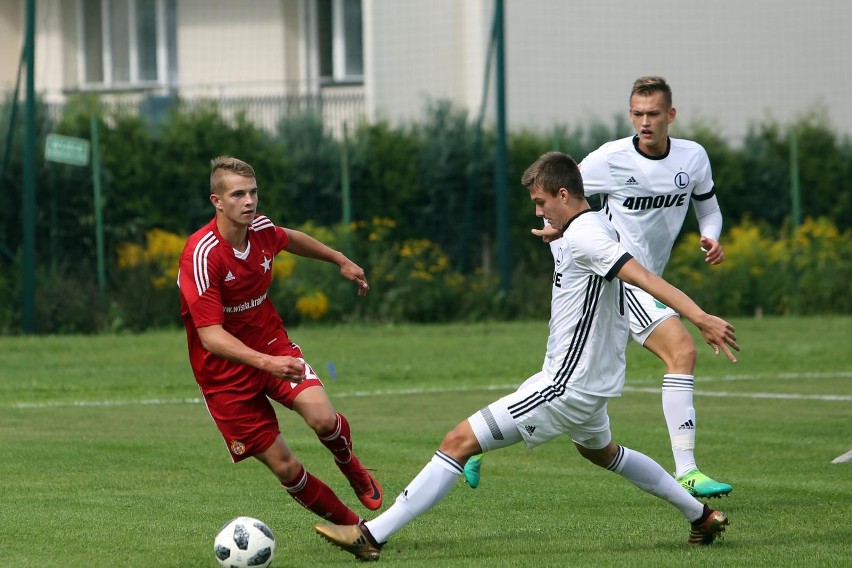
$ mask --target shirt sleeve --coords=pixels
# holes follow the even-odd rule
[[[611,175],[607,157],[606,144],[591,153],[578,165],[582,176],[585,194],[590,195],[604,193],[608,193],[612,191]]]
[[[289,243],[289,237],[287,231],[282,227],[276,225],[275,227],[277,244],[276,253],[280,252],[286,249],[287,244]]]
[[[696,183],[692,191],[692,199],[699,200],[707,199],[714,194],[714,184],[712,176],[712,171],[709,159],[705,149],[699,146],[698,167],[699,178]]]
[[[196,327],[221,324],[224,322],[224,311],[221,298],[221,277],[219,265],[216,261],[216,255],[209,251],[203,260],[198,258],[199,251],[190,248],[181,256],[178,282],[181,294],[191,315]]]
[[[631,257],[618,241],[611,235],[598,223],[589,223],[570,227],[569,244],[572,256],[577,266],[611,280],[620,267]]]
[[[699,226],[700,235],[718,241],[721,234],[723,223],[722,214],[715,195],[711,195],[708,199],[701,200],[693,199],[693,203]]]

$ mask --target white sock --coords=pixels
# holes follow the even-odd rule
[[[694,452],[696,436],[696,418],[693,402],[694,377],[692,375],[666,374],[663,379],[662,394],[662,406],[669,433],[676,470],[675,476],[681,476],[696,468]]]
[[[692,522],[698,519],[703,513],[703,504],[690,495],[682,486],[655,461],[642,453],[622,446],[618,446],[618,454],[611,464],[606,468],[621,475],[641,489],[671,503],[681,511],[688,521]]]
[[[374,519],[365,523],[374,538],[378,543],[383,543],[415,518],[430,509],[443,499],[463,473],[463,465],[439,450],[429,462],[396,499],[394,504],[386,511]]]

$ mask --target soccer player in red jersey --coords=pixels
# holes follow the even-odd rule
[[[304,233],[274,225],[267,217],[257,214],[258,194],[255,172],[248,163],[226,155],[211,161],[211,200],[216,216],[189,238],[181,256],[178,282],[181,298],[181,313],[186,329],[190,363],[208,409],[225,442],[234,463],[253,456],[269,468],[294,500],[323,518],[342,524],[355,524],[361,520],[326,484],[306,471],[282,437],[271,399],[298,413],[316,433],[321,443],[330,450],[339,469],[346,477],[363,505],[372,511],[382,507],[382,488],[353,453],[349,425],[345,417],[334,411],[321,382],[296,345],[290,340],[282,321],[266,294],[272,279],[272,264],[277,254],[282,251],[339,265],[341,275],[356,284],[360,297],[369,291],[364,270],[345,256]]]

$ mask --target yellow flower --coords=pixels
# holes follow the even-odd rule
[[[275,259],[272,266],[273,278],[280,280],[285,280],[291,276],[294,270],[296,263],[294,255],[288,254],[279,254]]]
[[[316,321],[320,319],[328,310],[328,298],[322,291],[317,291],[313,293],[299,297],[296,303],[296,310],[303,316]]]
[[[134,267],[140,264],[144,256],[143,248],[139,245],[131,243],[122,243],[117,246],[118,266],[122,269],[126,269]]]
[[[118,265],[121,270],[130,269],[145,264],[154,268],[157,273],[151,279],[152,284],[157,290],[174,284],[177,278],[179,258],[187,238],[159,229],[153,229],[146,233],[146,244],[145,248],[137,244],[129,243],[122,243],[117,246]]]

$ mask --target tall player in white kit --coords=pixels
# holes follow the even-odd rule
[[[602,209],[615,227],[626,250],[639,262],[658,276],[662,276],[675,241],[681,229],[691,201],[696,213],[706,263],[717,265],[725,258],[719,239],[722,227],[722,215],[716,198],[709,160],[704,148],[695,142],[668,137],[668,128],[676,116],[670,87],[662,77],[641,77],[634,82],[630,99],[630,118],[636,132],[634,136],[607,143],[588,155],[580,164],[586,195],[601,195]],[[733,486],[712,479],[698,469],[694,454],[697,420],[693,404],[694,370],[697,354],[695,343],[673,310],[642,290],[629,284],[625,288],[631,319],[631,337],[662,360],[666,368],[662,384],[662,407],[668,430],[675,464],[675,475],[681,485],[697,497],[717,497],[731,493]],[[472,488],[479,484],[481,456],[474,456],[465,466],[465,477]],[[538,233],[557,250],[557,229],[549,227]]]
[[[473,455],[523,442],[530,448],[567,434],[581,455],[596,465],[621,475],[641,489],[673,504],[690,523],[689,545],[710,545],[729,523],[727,516],[698,501],[655,461],[640,452],[613,443],[607,408],[608,398],[620,396],[625,377],[625,350],[629,335],[629,319],[623,282],[628,282],[669,303],[700,329],[703,336],[717,354],[722,351],[734,362],[730,348],[738,350],[734,326],[701,310],[688,296],[639,264],[619,242],[617,232],[603,214],[591,210],[584,196],[582,179],[575,161],[563,153],[551,152],[539,158],[524,174],[522,182],[528,189],[537,215],[563,231],[554,259],[550,329],[543,369],[525,381],[519,389],[476,412],[448,433],[431,460],[395,500],[394,505],[373,520],[351,525],[315,525],[316,532],[335,545],[363,560],[378,560],[382,547],[390,537],[445,497],[463,474],[463,464]]]

